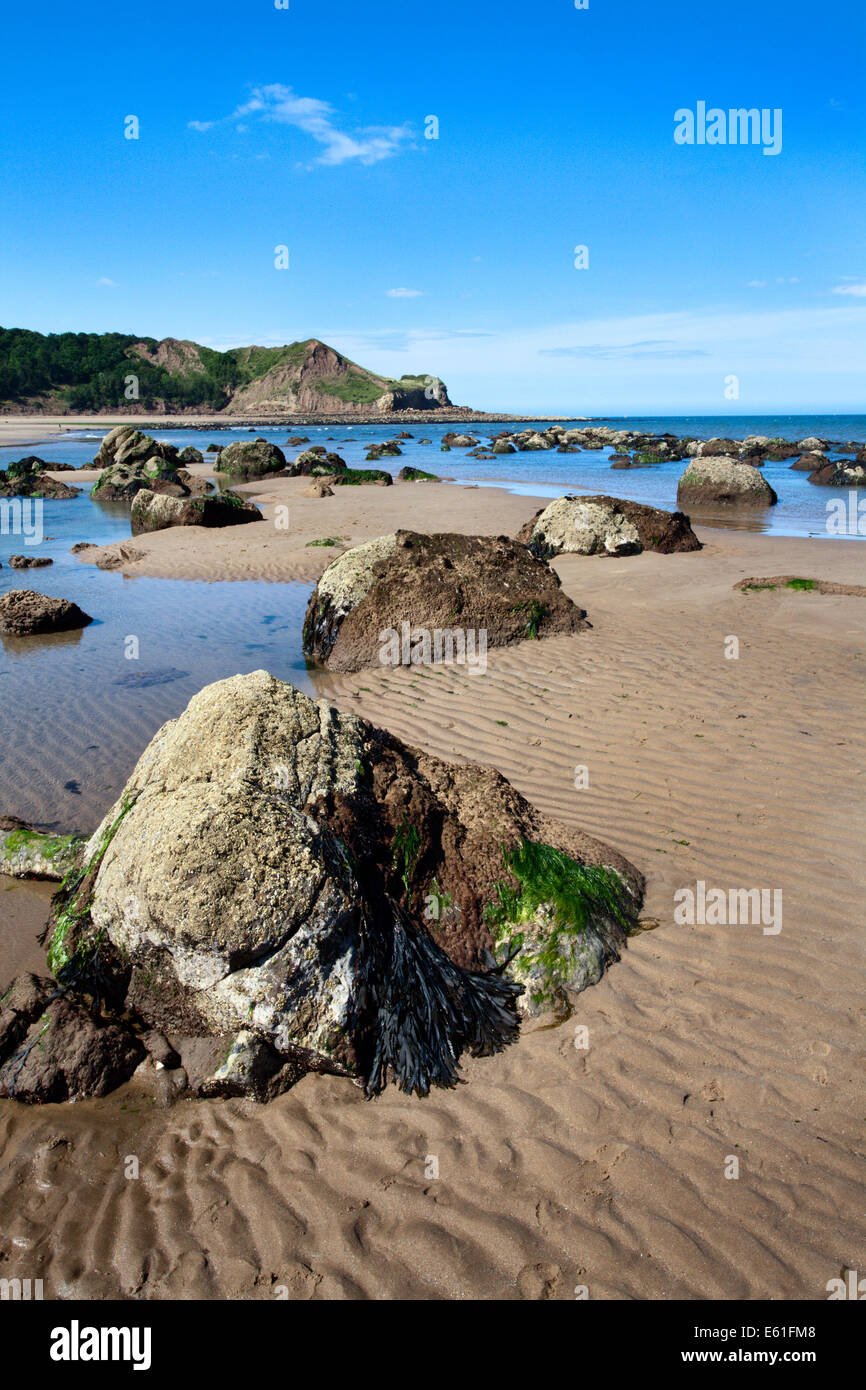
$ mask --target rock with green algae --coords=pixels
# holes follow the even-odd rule
[[[540,814],[491,768],[449,765],[260,671],[218,682],[197,694],[183,714],[160,729],[142,756],[121,797],[80,853],[55,903],[49,960],[59,982],[75,996],[101,995],[117,1014],[172,1035],[234,1038],[206,1093],[271,1097],[309,1069],[360,1077],[371,1096],[391,1081],[418,1094],[458,1080],[460,1054],[489,1055],[517,1038],[521,962],[493,965],[507,921],[519,922],[525,937],[555,919],[559,930],[604,935],[601,967],[617,957],[625,930],[610,921],[610,898],[626,921],[636,916],[643,886],[639,873],[613,850]],[[545,877],[524,872],[525,845],[548,846],[573,868],[603,868],[609,895],[539,890]],[[577,903],[580,917],[559,923],[558,912]]]
[[[81,837],[43,832],[24,822],[12,817],[0,817],[0,872],[13,877],[61,880],[72,866],[77,849],[82,843]]]

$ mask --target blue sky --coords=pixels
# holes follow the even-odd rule
[[[77,7],[50,2],[6,12],[0,132],[4,173],[0,202],[3,326],[184,336],[216,347],[320,337],[365,365],[391,375],[428,370],[444,377],[455,402],[492,410],[592,414],[862,411],[866,342],[866,249],[864,245],[864,10],[855,0],[830,0],[818,7],[798,0],[730,0],[725,6],[597,0],[577,11],[572,0],[437,0],[436,5],[293,0],[281,11],[269,0],[153,0],[145,7],[96,2]],[[674,112],[712,106],[783,110],[781,153],[768,157],[760,145],[676,145]],[[274,268],[275,246],[289,246],[289,270]],[[124,139],[126,116],[139,117],[139,140]],[[575,246],[588,247],[589,268],[575,269]],[[424,138],[429,115],[439,117],[439,140]]]

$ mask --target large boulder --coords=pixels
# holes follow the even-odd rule
[[[73,602],[26,590],[12,590],[0,596],[0,632],[16,636],[48,633],[81,628],[92,622],[92,618],[85,613]]]
[[[402,530],[352,548],[329,564],[310,598],[304,625],[304,651],[333,670],[352,671],[382,664],[426,664],[453,660],[461,634],[477,659],[479,650],[558,633],[574,633],[586,627],[585,614],[563,593],[558,577],[545,561],[538,560],[521,545],[505,537],[468,536],[446,533],[428,535]],[[395,644],[394,633],[399,635],[399,656]]]
[[[568,1014],[578,993],[617,958],[637,917],[642,877],[616,851],[535,811],[494,769],[450,766],[259,671],[209,685],[157,733],[55,899],[48,964],[72,1003],[98,993],[105,1016],[173,1036],[227,1039],[222,1064],[203,1088],[206,1093],[272,1095],[312,1068],[361,1078],[371,1096],[392,1079],[408,1092],[455,1084],[461,1051],[488,1056],[516,1038],[522,1012]]]
[[[219,455],[219,471],[243,477],[256,477],[286,470],[286,459],[281,449],[258,436],[254,441],[237,441],[228,445]]]
[[[765,507],[776,503],[779,499],[759,470],[726,457],[701,457],[690,462],[678,483],[677,501],[687,506],[718,505],[748,507]]]
[[[187,445],[181,450],[178,457],[180,462],[184,464],[193,463],[204,463],[204,458],[203,454],[199,449],[191,445]]]
[[[147,489],[141,489],[133,500],[130,516],[132,535],[156,531],[176,526],[197,526],[215,528],[263,520],[262,513],[253,502],[247,501],[230,491],[207,497],[182,498],[159,494]]]
[[[641,504],[603,495],[582,497],[568,496],[558,499],[539,511],[519,532],[516,539],[527,546],[538,558],[549,559],[564,552],[591,555],[630,555],[648,549],[663,554],[701,549],[688,517],[681,512],[672,513]]]
[[[176,446],[154,439],[132,426],[119,426],[107,433],[93,461],[93,467],[106,468],[116,464],[134,465],[143,464],[152,459],[157,459],[176,467],[179,459],[179,451]]]

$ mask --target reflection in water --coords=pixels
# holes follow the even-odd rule
[[[85,628],[78,628],[54,633],[44,633],[27,636],[17,636],[0,633],[0,639],[4,656],[15,658],[31,658],[43,656],[48,652],[66,647],[74,647],[80,644]]]

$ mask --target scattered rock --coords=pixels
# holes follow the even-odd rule
[[[809,474],[808,482],[823,485],[853,488],[866,486],[866,459],[860,462],[847,460],[829,461]]]
[[[22,569],[46,567],[53,564],[53,560],[48,557],[21,555],[9,555],[9,563],[12,568],[17,570]]]
[[[540,558],[547,559],[564,552],[590,555],[635,554],[645,549],[662,554],[697,550],[701,547],[687,516],[678,511],[672,513],[634,502],[602,495],[560,498],[538,512],[521,530],[515,538]]]
[[[0,632],[19,636],[70,630],[83,627],[94,620],[81,610],[75,603],[26,590],[12,590],[0,597]]]
[[[39,1016],[33,1019],[15,1050],[0,1064],[0,1094],[27,1103],[49,1103],[103,1096],[129,1078],[144,1055],[144,1050],[133,1034],[114,1023],[95,1018],[82,1003],[63,997],[51,999]],[[43,998],[49,982],[40,982]]]
[[[133,500],[130,519],[133,536],[177,526],[197,526],[215,528],[263,520],[261,511],[253,502],[245,500],[228,490],[214,496],[191,498],[176,498],[141,489]]]
[[[759,470],[725,457],[707,457],[702,455],[689,464],[679,481],[677,493],[677,501],[688,506],[719,505],[765,507],[777,503],[778,497]]]
[[[345,462],[337,453],[329,453],[320,448],[313,448],[298,454],[291,468],[292,475],[326,476],[345,472],[347,467]]]
[[[440,481],[439,476],[411,466],[404,466],[397,475],[397,482],[430,481]]]
[[[286,470],[286,457],[278,447],[259,437],[252,441],[242,442],[237,440],[221,451],[219,461],[219,471],[244,477],[255,477]]]
[[[390,486],[394,482],[391,474],[383,470],[377,469],[362,469],[352,468],[343,473],[333,475],[331,479],[333,485],[345,486],[358,485],[371,485]]]
[[[194,446],[190,445],[183,448],[179,454],[179,461],[183,463],[204,463],[204,456],[202,452]]]
[[[80,838],[72,835],[59,835],[41,831],[29,824],[12,817],[0,817],[0,872],[12,877],[60,880],[71,867],[77,850],[82,843]]]
[[[325,480],[324,478],[314,478],[310,482],[304,489],[302,489],[299,495],[305,497],[319,498],[333,496],[333,490]]]

